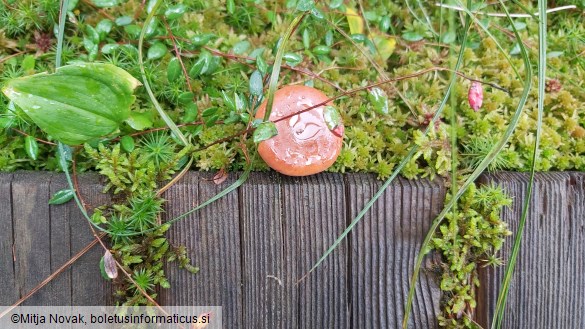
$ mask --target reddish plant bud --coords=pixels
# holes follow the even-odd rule
[[[468,94],[468,98],[469,104],[472,109],[477,112],[481,107],[483,102],[483,89],[481,83],[474,81],[471,84]]]

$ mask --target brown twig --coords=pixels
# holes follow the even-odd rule
[[[58,144],[44,140],[34,137],[35,140],[44,144],[56,146]],[[16,128],[10,128],[13,130],[24,136],[28,136],[26,137],[32,136],[27,133]]]

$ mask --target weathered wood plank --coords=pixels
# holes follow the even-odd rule
[[[350,236],[351,262],[351,318],[353,328],[397,328],[401,326],[409,286],[409,282],[420,245],[433,219],[441,209],[445,193],[444,188],[439,185],[425,181],[413,181],[399,179],[391,185],[356,226]],[[412,316],[409,324],[409,328],[437,328],[436,316],[439,310],[440,291],[434,278],[423,271],[417,284]],[[358,174],[346,176],[348,189],[349,220],[353,219],[383,183],[370,175]]]
[[[14,174],[12,182],[12,213],[14,236],[14,248],[16,284],[13,288],[19,291],[20,297],[24,296],[45,278],[51,274],[50,262],[51,256],[50,217],[48,201],[50,197],[49,186],[53,174],[40,172],[20,172]],[[26,306],[41,305],[50,305],[50,298],[45,291],[40,291],[22,304]]]
[[[285,273],[289,265],[285,262],[284,253],[282,203],[282,196],[280,184],[280,176],[274,173],[252,173],[249,179],[241,188],[240,195],[242,237],[243,281],[243,320],[247,327],[260,329],[287,328],[296,315],[288,312],[295,301],[285,298],[292,289],[296,289],[293,282],[283,282]]]
[[[166,267],[171,287],[170,289],[161,291],[161,304],[166,305],[212,305],[223,306],[223,323],[226,328],[242,328],[242,302],[239,215],[237,192],[233,192],[205,208],[174,224],[168,234],[171,243],[186,246],[188,253],[195,265],[200,265],[200,273],[193,275],[171,263]],[[164,197],[168,200],[166,219],[174,218],[216,194],[235,181],[237,175],[231,174],[229,179],[219,186],[211,181],[212,174],[188,173],[182,180],[167,191]]]
[[[349,321],[347,288],[347,241],[343,241],[339,247],[321,265],[294,288],[296,281],[308,272],[313,265],[344,229],[346,225],[345,200],[345,185],[340,174],[321,174],[314,176],[297,178],[282,177],[283,232],[285,271],[281,279],[284,285],[290,288],[284,297],[288,302],[285,317],[286,323],[284,328],[349,328]]]
[[[11,186],[13,174],[0,173],[0,262],[0,305],[10,305],[18,300],[20,296],[16,284],[15,271],[13,257],[13,235],[12,210],[12,195]]]
[[[512,279],[502,328],[555,328],[564,329],[585,327],[585,279],[583,270],[585,247],[585,173],[547,173],[536,175],[532,198],[516,269]],[[513,206],[503,211],[503,219],[510,224],[510,229],[516,233],[521,213],[522,203],[526,195],[529,175],[520,173],[498,173],[484,176],[483,182],[494,182],[502,186],[514,199]],[[480,273],[481,286],[478,295],[480,301],[477,312],[478,322],[485,327],[490,326],[505,267],[483,269]],[[508,258],[513,242],[513,236],[507,239],[502,255],[504,259]]]

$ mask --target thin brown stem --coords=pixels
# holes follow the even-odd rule
[[[34,137],[35,140],[39,142],[47,145],[51,145],[55,146],[58,144],[44,140]],[[32,136],[27,133],[16,128],[12,128],[12,130],[13,130],[24,136]]]

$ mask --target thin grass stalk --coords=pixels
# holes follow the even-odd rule
[[[546,65],[547,43],[546,39],[547,35],[547,0],[538,0],[539,14],[539,51],[538,74],[537,126],[529,181],[527,194],[524,200],[520,219],[517,232],[508,262],[503,281],[501,290],[496,303],[496,310],[493,317],[491,328],[496,329],[501,328],[510,286],[520,248],[533,189],[536,162],[537,162],[539,153],[538,151],[541,135],[545,93]]]

